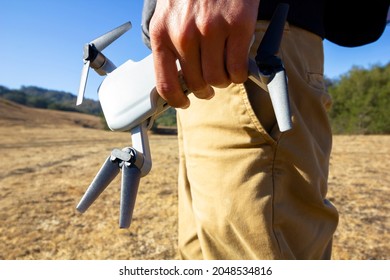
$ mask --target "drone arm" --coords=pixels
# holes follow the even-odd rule
[[[104,76],[110,73],[116,69],[116,66],[112,63],[113,62],[103,55],[103,61],[99,64],[96,67],[92,62],[91,66],[100,76]]]
[[[268,92],[268,89],[262,78],[259,73],[258,67],[256,63],[253,59],[249,59],[248,68],[248,78],[252,81],[258,86],[262,88],[264,90]]]
[[[149,143],[148,134],[147,135],[148,128],[148,124],[149,120],[147,120],[136,126],[130,131],[131,135],[132,142],[132,146],[135,150],[137,154],[135,158],[136,158],[135,165],[140,169],[141,173],[141,177],[143,177],[149,173],[152,167],[152,162]]]
[[[110,73],[116,69],[116,67],[93,43],[89,43],[84,46],[84,64],[89,63],[88,66],[94,69],[98,74],[102,76],[106,75]]]
[[[116,66],[107,58],[101,53],[105,48],[131,28],[131,22],[127,22],[111,31],[96,39],[91,42],[84,45],[84,64],[82,72],[78,95],[76,105],[80,105],[82,103],[85,91],[88,75],[89,66],[91,67],[100,75],[105,75],[115,70]]]

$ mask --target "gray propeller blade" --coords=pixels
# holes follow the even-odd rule
[[[112,181],[116,177],[120,170],[118,162],[111,160],[111,156],[109,156],[104,163],[94,179],[81,199],[79,203],[76,208],[79,212],[84,213],[99,196]]]
[[[126,32],[132,27],[131,22],[128,22],[110,31],[96,39],[91,42],[90,44],[94,45],[97,49],[97,50],[102,51],[109,45],[117,39]]]
[[[141,171],[136,167],[132,165],[128,167],[125,163],[122,168],[122,181],[121,190],[120,213],[120,217],[119,224],[120,228],[127,228],[130,226],[136,199],[140,180],[141,176]]]
[[[82,71],[80,83],[78,95],[76,105],[80,105],[82,102],[84,97],[87,80],[90,66],[90,61],[88,60],[86,61],[84,61],[84,63]]]
[[[271,100],[274,110],[279,129],[282,132],[286,131],[292,128],[292,123],[291,119],[289,99],[287,93],[288,89],[287,88],[287,80],[284,69],[275,73],[274,76],[269,78],[268,88],[270,95]]]
[[[128,22],[116,28],[97,38],[88,44],[84,44],[84,62],[79,89],[76,105],[80,105],[82,103],[85,91],[88,75],[90,65],[100,74],[104,73],[109,73],[116,68],[114,64],[100,52],[121,36],[132,27],[131,22]],[[98,62],[102,57],[105,62],[101,70],[102,71],[97,70],[95,63],[95,58]],[[96,57],[100,57],[97,60]]]

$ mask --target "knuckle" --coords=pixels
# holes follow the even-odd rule
[[[160,20],[156,17],[152,17],[152,18],[149,25],[149,33],[152,39],[153,38],[160,38],[166,31],[166,27],[162,20]]]
[[[187,88],[190,92],[195,92],[200,91],[207,87],[207,84],[203,78],[200,72],[188,72],[184,70],[187,70],[186,67],[182,66],[183,76],[184,81]]]
[[[200,33],[201,34],[206,37],[213,35],[215,32],[215,26],[216,26],[215,22],[213,22],[204,18],[202,18],[196,21],[197,29],[198,29]]]
[[[161,96],[162,97],[166,100],[168,100],[171,96],[174,91],[174,87],[170,84],[165,82],[159,82],[157,83],[156,84],[156,88],[158,92]]]
[[[190,80],[187,84],[187,86],[191,92],[202,92],[207,86],[208,85],[204,82],[190,82]]]
[[[193,27],[194,26],[187,26],[185,25],[180,27],[176,27],[174,32],[172,32],[171,36],[172,40],[177,47],[178,50],[183,50],[181,51],[185,53],[193,47],[195,41],[197,41],[197,33]]]
[[[187,101],[187,97],[181,92],[177,92],[176,88],[168,83],[161,82],[156,84],[156,89],[158,93],[171,107],[178,108],[186,107]]]
[[[214,93],[212,89],[206,88],[200,91],[195,91],[194,94],[197,98],[202,99],[209,99],[214,96]]]

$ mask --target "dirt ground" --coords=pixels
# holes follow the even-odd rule
[[[118,229],[120,189],[120,175],[114,180],[85,214],[78,213],[75,208],[82,195],[113,148],[121,148],[130,145],[130,134],[98,130],[100,119],[85,115],[29,109],[19,107],[12,109],[10,104],[0,104],[0,217],[0,259],[103,259],[177,259],[177,199],[176,182],[178,157],[176,135],[150,135],[153,167],[149,175],[141,179],[132,226],[128,229]],[[390,191],[390,136],[335,136],[331,164],[329,186],[329,198],[340,210],[340,223],[334,239],[333,259],[390,259],[390,249],[389,197]]]

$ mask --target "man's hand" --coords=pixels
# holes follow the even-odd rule
[[[150,32],[156,79],[156,88],[159,93],[171,106],[179,108],[187,108],[190,103],[188,97],[183,93],[179,83],[176,63],[178,59],[187,86],[198,98],[209,99],[213,97],[214,92],[211,86],[224,88],[233,83],[242,83],[247,79],[248,71],[248,52],[254,31],[257,17],[258,8],[260,0],[157,0],[157,6],[150,24]]]

